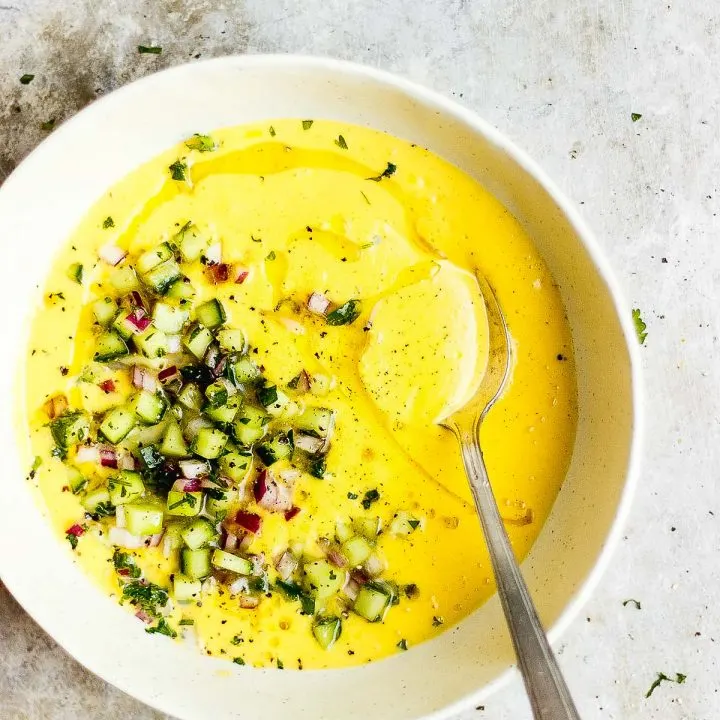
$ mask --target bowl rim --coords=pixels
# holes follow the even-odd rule
[[[29,171],[48,145],[62,142],[66,133],[82,115],[84,120],[110,102],[116,103],[143,87],[186,72],[198,65],[260,70],[265,69],[322,70],[357,79],[365,79],[396,90],[445,116],[461,121],[505,153],[548,194],[570,226],[587,254],[596,273],[607,289],[623,335],[630,366],[630,399],[632,418],[628,457],[623,488],[620,494],[615,514],[597,559],[583,583],[577,588],[553,625],[545,631],[553,645],[566,630],[590,597],[608,566],[625,527],[638,481],[644,429],[643,398],[640,352],[628,304],[607,259],[596,238],[574,204],[533,158],[499,130],[474,111],[437,91],[395,73],[355,62],[332,57],[301,54],[257,54],[229,55],[184,63],[149,74],[117,89],[85,106],[35,147],[18,165],[0,186],[0,195]],[[511,666],[492,681],[448,705],[423,716],[424,720],[440,720],[459,713],[495,692],[519,675],[516,666]],[[88,666],[70,653],[73,658],[92,673],[151,707],[168,712],[161,699],[141,694]],[[28,615],[65,650],[64,645],[35,613],[26,609],[24,589],[4,579],[0,571],[0,579]]]

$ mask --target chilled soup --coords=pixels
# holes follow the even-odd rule
[[[576,423],[575,381],[570,335],[558,291],[531,242],[511,215],[474,180],[422,148],[372,130],[325,121],[280,120],[194,136],[130,174],[96,203],[56,260],[34,321],[27,361],[27,403],[34,472],[53,524],[84,569],[155,634],[196,636],[203,652],[257,667],[318,668],[360,664],[410,648],[460,621],[494,592],[491,569],[454,438],[436,422],[466,401],[478,383],[487,357],[486,316],[472,273],[477,266],[491,280],[507,316],[516,351],[512,385],[483,427],[483,447],[503,516],[517,555],[525,556],[543,525],[569,464]]]

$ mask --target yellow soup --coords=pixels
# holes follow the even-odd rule
[[[516,353],[511,386],[482,428],[485,455],[503,518],[518,557],[527,554],[551,507],[569,463],[576,425],[576,394],[571,339],[559,293],[531,241],[507,210],[471,178],[423,148],[373,130],[324,121],[286,119],[195,136],[131,173],[97,201],[56,260],[34,321],[27,363],[26,406],[37,482],[54,524],[76,559],[99,584],[158,634],[196,637],[203,652],[257,667],[320,668],[360,664],[410,648],[459,622],[494,592],[489,561],[454,437],[437,423],[471,398],[487,363],[487,318],[474,273],[479,269],[491,281],[507,317]]]

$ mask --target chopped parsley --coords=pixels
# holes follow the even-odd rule
[[[235,657],[232,662],[238,665],[244,666],[246,664],[243,658],[241,657]]]
[[[24,85],[28,85],[34,79],[35,75],[33,74],[23,74],[20,78],[20,83]]]
[[[133,605],[137,606],[149,613],[155,615],[158,611],[158,607],[164,607],[168,601],[168,592],[163,588],[152,583],[137,580],[126,584],[123,589],[122,601],[128,601]]]
[[[341,133],[335,141],[334,141],[337,146],[341,149],[345,150],[349,149],[345,139]]]
[[[374,177],[366,178],[371,181],[380,182],[384,178],[388,178],[392,176],[396,171],[397,167],[394,163],[388,162],[386,169],[379,175]]]
[[[195,133],[192,137],[185,141],[185,145],[191,150],[195,150],[201,152],[211,152],[216,150],[217,146],[214,140],[208,135]]]
[[[314,120],[303,120],[302,123],[303,130],[307,130],[311,128],[313,124]]]
[[[280,659],[278,659],[280,658],[276,659],[277,668],[282,670],[284,669],[284,665]]]
[[[170,170],[172,179],[178,181],[186,181],[187,177],[186,173],[188,168],[187,164],[183,160],[178,160],[171,164],[168,169]]]
[[[177,638],[177,632],[173,629],[172,629],[164,618],[161,618],[156,626],[146,628],[146,632],[150,634],[161,634],[173,638]]]
[[[441,616],[433,616],[433,620],[432,623],[433,627],[438,627],[444,624],[444,618]]]
[[[641,610],[641,604],[640,602],[636,600],[631,598],[631,599],[624,600],[622,604],[625,608],[628,604],[633,603],[635,606],[637,610]]]
[[[665,673],[660,672],[655,679],[645,695],[645,698],[649,698],[657,687],[664,681],[677,683],[678,684],[683,684],[686,680],[687,676],[681,673],[676,673],[675,678],[668,677]]]
[[[397,646],[400,650],[405,651],[409,648],[408,647],[406,639],[402,639],[397,643],[396,648]]]
[[[403,591],[405,595],[408,599],[416,599],[419,595],[419,590],[418,586],[414,583],[410,583],[403,587]]]
[[[276,258],[276,254],[274,251],[270,251],[270,253],[266,256],[266,260],[269,261],[274,261]]]
[[[53,118],[40,124],[40,129],[48,132],[53,130],[55,126],[56,120],[57,119]]]
[[[348,499],[357,499],[358,497],[357,493],[349,492],[347,494]]]
[[[359,316],[361,312],[361,304],[360,300],[353,299],[348,301],[328,314],[326,320],[329,325],[336,326],[348,325],[355,321]]]
[[[103,222],[102,226],[104,230],[105,229],[111,228],[115,226],[114,220],[113,220],[112,216],[107,216]]]
[[[72,549],[75,550],[77,546],[78,542],[78,536],[72,533],[68,532],[67,534],[66,532],[66,538],[69,542],[71,546]]]
[[[235,635],[231,640],[231,644],[236,646],[244,642],[243,638],[239,635]]]
[[[632,122],[636,122],[638,121],[642,118],[642,114],[634,112],[631,113],[631,118]]]
[[[277,136],[276,135],[276,132],[273,126],[270,126],[269,129],[269,134],[273,137]]]
[[[190,626],[194,625],[194,620],[190,618],[182,618],[179,622],[180,627],[181,626]]]
[[[364,509],[368,510],[372,504],[376,502],[380,499],[380,495],[377,489],[373,489],[366,492],[363,499],[361,503]]]
[[[108,517],[115,514],[116,508],[111,502],[107,501],[105,502],[101,502],[97,504],[94,510],[91,514],[94,518],[104,517]]]
[[[137,49],[139,54],[162,54],[162,47],[158,46],[147,46],[139,45]]]
[[[646,338],[648,333],[646,332],[647,326],[643,320],[641,316],[641,312],[639,308],[632,309],[632,317],[636,333],[640,344],[644,344]]]
[[[34,479],[37,471],[42,464],[43,460],[40,456],[35,456],[29,475],[29,479]]]
[[[132,556],[116,548],[113,555],[113,561],[116,571],[122,576],[136,579],[140,577],[141,573],[140,569],[136,564]]]

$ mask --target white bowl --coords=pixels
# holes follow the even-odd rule
[[[514,658],[497,598],[438,638],[389,659],[355,669],[300,672],[241,668],[145,633],[141,624],[98,590],[72,562],[69,551],[53,535],[27,483],[27,451],[16,443],[29,321],[54,254],[95,200],[111,185],[141,163],[194,132],[279,117],[330,118],[378,128],[428,147],[484,183],[528,229],[560,288],[572,330],[578,369],[579,423],[572,465],[551,515],[522,569],[552,640],[558,637],[592,591],[619,536],[634,485],[639,431],[639,391],[637,350],[628,308],[621,302],[617,285],[590,232],[563,194],[525,154],[473,113],[424,88],[380,71],[334,60],[286,56],[244,56],[183,65],[140,80],[96,102],[54,132],[20,166],[0,189],[0,304],[4,309],[2,370],[0,377],[3,498],[0,504],[0,576],[19,602],[50,635],[90,670],[138,699],[180,718],[271,720],[281,716],[314,720],[444,717],[479,702],[511,675]]]

